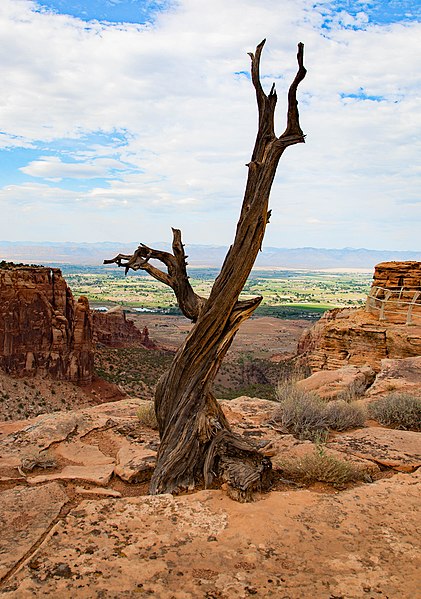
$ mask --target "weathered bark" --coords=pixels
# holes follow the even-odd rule
[[[120,255],[106,263],[114,262],[128,269],[144,269],[157,279],[172,287],[182,312],[196,324],[178,351],[169,370],[159,381],[155,397],[155,406],[161,441],[156,468],[149,488],[152,494],[190,489],[202,481],[208,486],[214,477],[227,484],[229,495],[241,501],[251,500],[256,491],[266,490],[270,485],[271,463],[245,440],[232,432],[222,411],[212,393],[213,381],[239,327],[253,312],[261,301],[261,297],[239,302],[239,296],[249,275],[261,246],[270,214],[268,210],[269,195],[280,157],[288,146],[305,141],[300,127],[296,96],[297,86],[307,73],[303,65],[303,43],[298,45],[298,72],[289,90],[287,126],[283,134],[277,138],[274,129],[274,115],[277,98],[274,84],[268,96],[260,84],[259,69],[264,40],[257,46],[255,54],[250,53],[252,81],[256,91],[259,119],[258,131],[252,158],[248,166],[248,177],[240,216],[234,241],[228,252],[208,299],[198,296],[190,285],[186,270],[186,259],[179,229],[173,229],[173,254],[152,249],[142,244],[133,255]],[[149,264],[150,259],[160,260],[167,268],[167,273]]]

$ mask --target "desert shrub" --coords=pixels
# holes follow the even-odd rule
[[[154,407],[154,403],[150,402],[148,405],[140,406],[137,412],[137,416],[141,424],[158,431],[158,424],[155,413]]]
[[[328,423],[324,411],[324,406],[321,400],[316,396],[310,393],[301,390],[293,384],[285,383],[278,385],[277,394],[279,405],[275,410],[272,416],[272,421],[280,425],[281,429],[301,439],[318,440],[325,438],[328,432]]]
[[[328,403],[325,407],[325,414],[327,417],[328,425],[331,430],[342,431],[364,426],[366,415],[365,410],[359,406],[353,403],[349,403],[344,400],[336,400]]]
[[[335,457],[326,453],[323,447],[316,447],[315,451],[298,458],[290,458],[284,461],[279,464],[282,471],[285,476],[309,484],[316,482],[325,482],[340,487],[350,482],[354,482],[365,478],[365,474],[363,470],[350,463]]]
[[[366,389],[367,385],[364,381],[353,381],[347,388],[342,391],[338,393],[337,398],[339,400],[343,400],[349,403],[355,401],[359,399],[363,396]]]
[[[407,393],[397,393],[395,392],[387,395],[369,404],[369,414],[380,423],[393,428],[405,430],[421,431],[421,399],[415,397]]]
[[[306,378],[311,375],[311,370],[309,366],[304,363],[295,362],[291,361],[287,361],[279,363],[279,371],[278,375],[279,379],[279,384],[288,383],[294,383],[298,381]]]
[[[285,432],[293,434],[296,438],[317,441],[322,441],[327,437],[329,430],[345,430],[363,426],[365,415],[361,408],[341,400],[327,403],[315,395],[300,389],[295,384],[283,383],[278,385],[277,394],[279,405],[275,410],[272,416],[272,421],[279,425]]]
[[[284,379],[286,380],[280,380],[276,388],[276,401],[282,403],[285,401],[294,400],[298,402],[303,398],[311,397],[317,400],[318,396],[311,392],[300,389],[296,384],[295,380]]]

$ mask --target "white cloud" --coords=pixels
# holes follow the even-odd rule
[[[27,166],[19,168],[22,172],[33,177],[41,177],[50,180],[60,180],[63,178],[87,179],[94,178],[106,178],[111,176],[111,170],[123,170],[128,167],[116,159],[104,158],[98,159],[83,163],[82,162],[68,163],[62,162],[60,158],[55,156],[50,156],[46,157],[41,157],[40,160],[31,161]]]
[[[155,26],[87,24],[69,16],[33,12],[34,2],[3,0],[0,7],[1,62],[3,67],[0,109],[4,145],[11,147],[49,147],[19,169],[22,176],[37,177],[42,184],[10,180],[0,193],[0,200],[9,211],[12,202],[27,206],[72,206],[82,219],[85,206],[97,207],[110,226],[90,231],[89,240],[99,239],[100,232],[111,231],[122,239],[138,237],[150,214],[155,213],[150,225],[158,231],[175,223],[191,233],[190,242],[230,243],[239,209],[256,128],[256,110],[252,86],[247,78],[233,75],[249,68],[248,52],[264,37],[269,38],[261,61],[267,87],[275,77],[278,91],[277,131],[283,132],[287,89],[295,70],[295,43],[305,41],[308,75],[299,90],[301,124],[308,136],[306,145],[291,147],[282,159],[272,197],[274,213],[267,237],[270,245],[328,245],[369,245],[373,247],[417,247],[419,237],[418,166],[421,148],[419,98],[421,94],[421,77],[419,72],[421,24],[378,26],[356,31],[335,25],[329,32],[320,30],[321,17],[309,0],[247,0],[179,1],[179,8],[159,15]],[[124,132],[108,145],[96,143],[54,155],[56,140],[81,138],[93,132]],[[64,179],[108,178],[108,182],[77,192],[46,184]],[[340,97],[344,94],[358,94],[361,87],[366,95],[384,98],[381,102]],[[0,237],[11,237],[11,227],[0,225]],[[74,226],[73,239],[82,239],[82,229]],[[360,25],[365,22],[364,12],[356,16]],[[18,225],[24,236],[25,222]]]

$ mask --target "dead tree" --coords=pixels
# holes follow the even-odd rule
[[[304,141],[304,135],[300,127],[296,96],[297,88],[307,72],[303,65],[303,43],[298,44],[298,70],[289,90],[286,130],[277,138],[274,128],[274,116],[277,98],[274,84],[267,96],[263,89],[259,77],[260,58],[265,39],[257,47],[255,53],[250,53],[252,82],[256,92],[258,111],[258,132],[251,160],[248,164],[248,177],[241,211],[234,241],[227,254],[219,275],[215,281],[208,299],[198,296],[190,285],[186,269],[186,258],[180,230],[173,229],[173,253],[157,250],[141,244],[133,255],[120,255],[104,262],[135,270],[141,269],[173,289],[180,308],[184,315],[195,323],[190,333],[178,351],[168,372],[161,377],[155,395],[155,408],[161,440],[156,467],[150,485],[150,494],[171,493],[193,488],[204,481],[207,486],[215,479],[220,483],[225,483],[230,496],[241,501],[250,501],[256,491],[266,490],[270,487],[271,462],[242,438],[232,432],[226,418],[212,392],[213,381],[241,323],[249,318],[261,301],[262,296],[240,302],[239,296],[250,273],[261,246],[270,214],[268,208],[269,196],[279,160],[287,147]],[[167,268],[163,270],[151,264],[149,260],[160,261]]]

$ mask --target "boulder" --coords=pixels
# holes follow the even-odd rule
[[[305,391],[314,393],[325,399],[336,399],[347,396],[350,400],[354,394],[356,399],[361,394],[371,385],[375,377],[375,372],[371,367],[367,366],[360,367],[350,366],[345,366],[336,370],[326,370],[315,372],[309,377],[297,382],[297,387]]]
[[[402,392],[421,397],[421,356],[416,357],[401,359],[384,359],[381,363],[381,370],[377,375],[373,385],[370,388],[367,395],[371,397],[376,397],[393,392]]]
[[[117,454],[117,463],[114,469],[114,473],[127,483],[139,483],[149,479],[153,472],[156,462],[156,452],[143,445],[125,442],[119,450]]]

